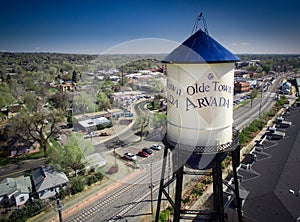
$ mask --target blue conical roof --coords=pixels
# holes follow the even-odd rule
[[[239,61],[239,58],[233,54],[219,43],[208,35],[200,29],[196,32],[170,53],[164,58],[162,62],[169,63],[211,63],[232,62]]]

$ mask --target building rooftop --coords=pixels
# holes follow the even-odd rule
[[[32,191],[32,187],[30,177],[28,176],[25,177],[24,176],[13,178],[7,178],[0,182],[0,196],[9,195],[11,195],[17,192],[25,193],[29,193]]]
[[[64,184],[68,182],[68,178],[67,177],[64,173],[57,170],[50,166],[44,166],[42,167],[37,168],[33,170],[32,170],[31,174],[33,182],[35,186],[36,191],[39,192],[43,190],[50,189],[57,186]]]
[[[289,190],[293,189],[297,194],[300,189],[300,166],[299,162],[300,158],[300,151],[299,147],[300,141],[300,124],[296,124],[286,129],[286,137],[280,140],[273,140],[265,142],[264,154],[264,158],[257,159],[249,170],[245,169],[240,170],[239,173],[243,178],[241,185],[250,192],[245,202],[244,209],[244,215],[254,221],[286,221],[284,222],[295,221],[300,215],[300,198],[290,193]],[[300,107],[295,107],[286,120],[296,123],[300,123]]]

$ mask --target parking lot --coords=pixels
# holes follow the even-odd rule
[[[155,161],[162,158],[164,146],[160,141],[159,143],[151,141],[141,141],[143,142],[139,142],[134,145],[127,145],[116,149],[116,153],[117,153],[119,157],[125,161],[136,161],[138,163],[145,163],[153,161]],[[143,150],[143,148],[148,148],[153,153],[144,156],[142,155],[137,155],[139,152]],[[124,157],[124,153],[125,154],[128,153],[134,154],[135,158],[134,160],[133,159]],[[154,149],[150,147],[154,144],[156,144],[160,146],[161,148],[160,150]]]

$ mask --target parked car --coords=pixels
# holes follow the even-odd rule
[[[144,152],[150,155],[152,154],[152,150],[148,148],[145,147],[141,150]]]
[[[127,145],[124,141],[120,140],[116,141],[113,143],[117,146],[119,146],[123,147]]]
[[[61,141],[62,139],[60,135],[56,135],[54,139],[58,141]]]
[[[132,117],[134,115],[130,112],[125,112],[124,115],[124,117]]]
[[[147,158],[145,157],[149,157],[149,154],[141,150],[141,152],[140,150],[137,154],[137,156],[143,157]]]
[[[136,155],[135,155],[131,153],[125,153],[124,156],[126,159],[133,161],[137,160],[137,159]]]
[[[161,150],[161,146],[157,144],[152,144],[150,148],[154,150]]]

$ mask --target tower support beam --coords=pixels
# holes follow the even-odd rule
[[[183,170],[184,166],[182,166],[176,171],[175,176],[176,174],[176,184],[175,201],[174,218],[173,222],[178,222],[180,221],[181,205],[182,192],[183,180]]]

